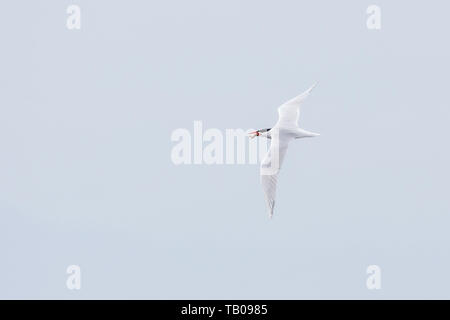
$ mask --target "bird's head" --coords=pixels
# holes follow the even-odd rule
[[[266,128],[268,129],[262,129],[254,131],[251,131],[247,133],[250,138],[252,139],[258,136],[269,137],[270,137],[269,130],[270,132],[271,128]]]

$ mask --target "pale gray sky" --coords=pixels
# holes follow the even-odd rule
[[[0,34],[2,39],[0,85],[0,298],[80,299],[137,298],[267,299],[336,298],[382,299],[399,298],[450,298],[449,171],[450,106],[448,97],[450,4],[444,1],[376,1],[381,10],[382,28],[378,32],[366,29],[367,8],[373,1],[114,1],[98,0],[30,1],[5,1],[0,12]],[[279,180],[278,200],[274,220],[268,220],[256,165],[174,166],[170,159],[172,131],[177,128],[193,129],[193,120],[201,120],[206,128],[266,128],[277,122],[276,106],[308,88],[315,80],[320,82],[301,111],[301,127],[321,133],[320,137],[296,142],[289,150]],[[82,290],[72,292],[66,288],[66,267],[73,264],[81,266]],[[382,290],[369,291],[366,287],[366,266],[378,264],[382,271]],[[66,29],[66,9],[71,3],[81,6],[81,30]]]

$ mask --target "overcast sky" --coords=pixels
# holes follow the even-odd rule
[[[400,298],[450,298],[449,171],[450,109],[448,87],[450,46],[448,40],[450,3],[443,1],[279,1],[137,1],[76,0],[16,1],[4,1],[0,15],[0,35],[2,39],[0,89],[0,298],[106,299],[110,298],[167,299],[270,299],[335,298],[381,299]],[[269,221],[259,180],[259,165],[173,165],[171,133],[181,127],[193,132],[194,121],[202,121],[204,129],[269,128],[277,121],[276,107],[316,83],[320,82],[301,109],[300,126],[322,134],[318,138],[293,141],[280,174],[275,217]],[[381,30],[368,30],[366,8],[375,3],[381,10]],[[368,265],[381,267],[381,290],[368,290],[366,284]],[[81,267],[81,290],[69,290],[66,286],[68,265]],[[81,29],[67,29],[67,6],[74,4],[81,8]]]

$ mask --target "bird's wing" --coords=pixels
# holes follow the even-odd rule
[[[308,96],[312,90],[316,85],[315,83],[314,85],[304,92],[296,97],[286,102],[278,108],[279,117],[278,121],[276,125],[280,127],[298,127],[299,110],[302,103]]]
[[[275,203],[276,190],[278,177],[278,174],[287,151],[289,141],[276,139],[272,137],[272,141],[269,150],[261,163],[260,174],[261,182],[265,196],[266,204],[269,212],[269,216],[272,217]]]

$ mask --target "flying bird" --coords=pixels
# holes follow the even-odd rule
[[[271,144],[267,153],[261,163],[260,168],[260,177],[270,218],[273,216],[275,202],[278,174],[280,169],[290,142],[295,139],[319,136],[319,134],[307,131],[298,127],[298,121],[300,110],[299,110],[302,103],[308,96],[316,84],[315,84],[303,93],[281,105],[278,109],[279,118],[277,123],[271,128],[254,131],[248,133],[249,137],[252,138],[259,136],[265,137],[271,140]]]

